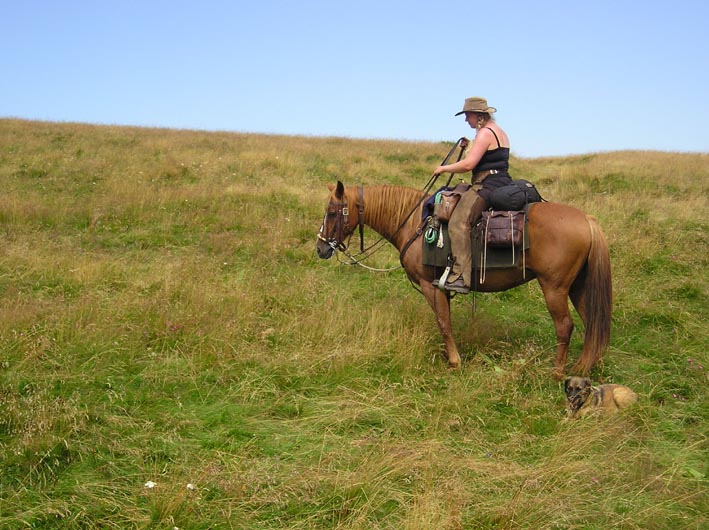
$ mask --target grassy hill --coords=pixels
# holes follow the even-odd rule
[[[707,459],[709,154],[613,152],[563,158],[512,159],[512,175],[534,181],[546,199],[572,204],[597,217],[610,243],[614,278],[612,343],[593,381],[626,383],[640,394],[639,405],[617,416],[563,423],[564,394],[550,373],[556,337],[539,289],[534,282],[505,293],[454,298],[454,327],[464,363],[460,371],[448,371],[432,312],[400,271],[380,275],[315,257],[315,236],[323,216],[329,182],[423,186],[450,146],[446,144],[272,136],[46,123],[4,119],[0,123],[0,528],[358,529],[581,528],[707,528],[709,508]],[[398,265],[398,255],[390,248],[374,257],[374,266]],[[570,359],[580,353],[581,327],[578,317]]]

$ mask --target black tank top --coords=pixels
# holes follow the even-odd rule
[[[497,148],[491,150],[487,150],[473,170],[473,174],[483,171],[490,170],[497,170],[503,172],[507,172],[509,168],[509,161],[510,147],[501,147],[499,139],[493,129],[486,127],[488,129],[493,133],[497,142]]]

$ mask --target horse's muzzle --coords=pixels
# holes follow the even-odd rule
[[[332,257],[334,253],[334,248],[325,241],[319,239],[316,244],[316,249],[318,256],[322,259],[328,259]]]

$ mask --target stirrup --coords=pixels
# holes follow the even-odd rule
[[[439,280],[435,281],[434,282],[434,286],[436,286],[441,290],[445,291],[445,285],[448,277],[451,271],[451,268],[452,264],[449,264],[445,269]]]
[[[444,284],[444,290],[462,294],[467,294],[470,292],[470,288],[466,286],[462,277],[461,277],[453,282]]]

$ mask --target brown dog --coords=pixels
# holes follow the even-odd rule
[[[596,387],[592,386],[590,379],[583,377],[568,377],[565,381],[565,391],[567,398],[567,419],[574,419],[594,412],[613,413],[632,404],[637,401],[637,395],[627,386],[615,384],[604,384]]]

